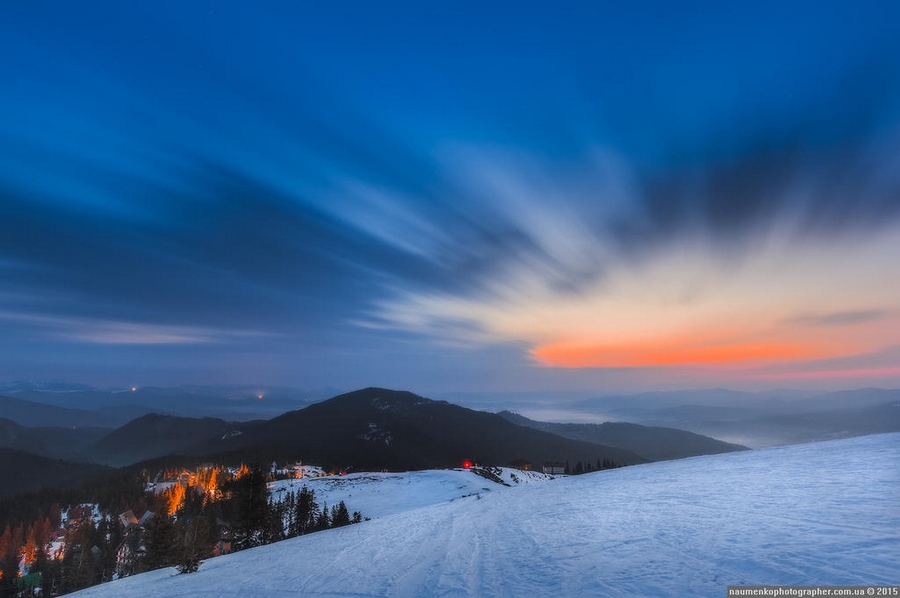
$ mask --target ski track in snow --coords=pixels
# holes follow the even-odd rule
[[[195,574],[178,575],[168,568],[83,590],[78,597],[225,596],[356,598],[368,597],[661,596],[724,596],[728,585],[786,584],[793,585],[886,585],[900,583],[900,433],[829,442],[702,457],[637,466],[507,488],[464,471],[437,471],[402,474],[361,474],[336,481],[318,480],[310,484],[319,499],[340,500],[374,520],[209,560]]]

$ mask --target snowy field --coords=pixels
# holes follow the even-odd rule
[[[360,511],[364,517],[378,518],[496,490],[504,487],[464,469],[398,473],[356,473],[345,476],[338,476],[282,481],[269,484],[270,493],[278,501],[287,492],[298,492],[304,485],[315,492],[315,497],[320,506],[325,502],[330,507],[343,500],[350,511]],[[554,477],[535,472],[525,472],[499,467],[501,473],[500,478],[510,486],[554,481]]]
[[[198,573],[178,576],[173,569],[160,570],[84,590],[76,595],[132,598],[156,596],[303,597],[606,596],[726,596],[726,585],[775,584],[810,585],[900,584],[900,433],[656,463],[505,488],[464,471],[372,475],[370,482],[353,482],[329,495],[374,518],[367,522],[204,561]]]

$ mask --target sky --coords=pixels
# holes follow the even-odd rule
[[[380,385],[417,391],[633,391],[717,387],[742,389],[900,387],[900,178],[900,5],[894,2],[615,3],[335,2],[157,2],[13,2],[0,11],[0,379],[70,380],[101,386],[256,383],[348,389]]]

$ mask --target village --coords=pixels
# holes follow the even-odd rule
[[[186,503],[210,505],[229,498],[228,485],[251,474],[251,468],[244,464],[237,467],[228,467],[206,463],[192,469],[180,468],[140,473],[145,495],[123,510],[111,511],[96,503],[87,502],[53,508],[27,525],[7,526],[0,536],[0,560],[16,553],[17,569],[0,570],[0,578],[15,576],[18,596],[53,596],[95,583],[101,583],[154,568],[154,562],[146,562],[154,541],[159,542],[160,530],[189,516],[185,512]],[[223,517],[215,517],[203,549],[203,556],[214,557],[231,552],[234,548],[234,524]],[[283,480],[297,480],[334,475],[317,466],[297,462],[283,465],[273,464],[263,475],[267,485]]]

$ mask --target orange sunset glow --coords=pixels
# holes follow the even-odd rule
[[[727,11],[630,9],[630,3],[578,3],[570,9],[478,11],[494,25],[476,27],[402,9],[400,20],[363,2],[362,37],[325,3],[290,3],[317,9],[297,20],[303,35],[268,15],[216,14],[223,28],[209,31],[208,66],[196,72],[194,35],[178,50],[167,29],[153,39],[159,50],[119,42],[124,14],[73,8],[59,15],[61,28],[85,43],[80,51],[43,24],[50,16],[28,2],[0,21],[17,52],[5,55],[3,142],[17,151],[0,170],[0,352],[0,382],[74,380],[152,403],[155,388],[198,384],[237,385],[256,411],[276,410],[284,394],[274,388],[412,388],[425,392],[645,390],[649,386],[763,385],[753,369],[870,370],[900,366],[900,51],[887,2],[794,5],[792,21],[765,9],[745,23]],[[226,21],[269,33],[234,46]],[[449,39],[472,43],[433,44],[432,26],[449,26]],[[900,376],[871,382],[900,386]],[[643,18],[663,20],[630,29]]]
[[[735,344],[700,346],[683,346],[675,344],[661,344],[657,346],[588,346],[560,343],[538,347],[531,353],[543,366],[569,368],[595,367],[616,368],[685,365],[709,365],[725,363],[758,362],[780,362],[812,359],[824,357],[822,351],[812,344]]]
[[[761,238],[755,251],[734,258],[718,255],[708,244],[692,242],[676,245],[666,253],[610,268],[603,277],[574,291],[545,285],[542,274],[528,268],[511,269],[493,281],[492,294],[475,300],[443,295],[413,296],[384,310],[383,317],[429,334],[447,319],[470,323],[458,340],[466,345],[502,341],[521,343],[534,368],[577,369],[659,368],[659,376],[677,375],[678,368],[719,381],[777,379],[786,367],[818,372],[845,370],[877,372],[872,368],[826,363],[830,360],[859,360],[890,365],[900,334],[900,289],[895,277],[885,276],[881,265],[887,255],[900,255],[900,234],[896,229],[844,243],[799,244],[787,230]],[[590,242],[573,234],[566,242],[590,252]],[[821,379],[862,378],[866,375],[820,375]],[[788,379],[803,380],[807,377],[792,374]]]

